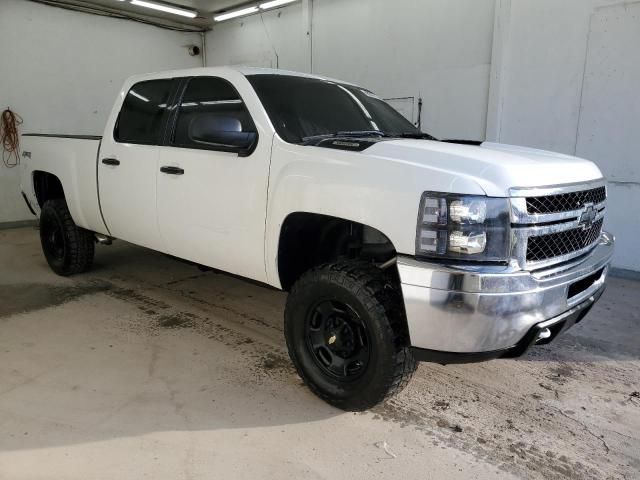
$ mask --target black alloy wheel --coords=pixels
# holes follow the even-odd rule
[[[318,366],[326,374],[345,381],[356,380],[368,367],[370,353],[369,348],[370,343],[369,334],[366,326],[356,311],[349,305],[336,300],[324,299],[310,309],[305,325],[307,346]]]
[[[56,263],[61,262],[64,260],[66,248],[65,247],[64,234],[62,225],[57,217],[53,216],[43,216],[40,226],[41,238],[43,251],[47,259],[50,259]]]
[[[95,243],[93,233],[77,226],[74,222],[64,199],[47,200],[42,207],[40,215],[40,235],[41,245],[47,262],[53,271],[59,275],[66,276],[83,272],[91,268],[94,259]]]

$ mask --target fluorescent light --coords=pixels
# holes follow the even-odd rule
[[[222,14],[214,17],[214,20],[218,22],[250,14],[255,13],[259,11],[258,7],[255,6],[251,7]]]
[[[191,18],[195,18],[197,15],[197,13],[193,11],[179,8],[167,5],[150,2],[142,0],[131,0],[131,4],[152,9],[174,14]]]
[[[284,5],[285,5],[293,2],[297,0],[273,0],[261,4],[259,5],[260,9],[264,10]]]
[[[129,94],[145,102],[149,102],[149,100],[148,98],[144,96],[139,94],[133,90],[131,90],[130,89]]]
[[[241,104],[243,100],[237,99],[231,99],[233,100],[228,100],[208,101],[203,101],[199,103],[202,105],[213,105],[234,104]]]

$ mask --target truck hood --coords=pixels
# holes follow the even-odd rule
[[[509,188],[539,187],[591,181],[602,178],[602,173],[593,162],[572,156],[530,148],[486,142],[478,146],[465,145],[425,140],[403,140],[382,141],[375,144],[362,153],[389,161],[409,164],[422,169],[444,173],[448,173],[457,178],[475,182],[488,196],[504,197],[509,196]],[[455,193],[473,193],[471,192],[459,191]]]

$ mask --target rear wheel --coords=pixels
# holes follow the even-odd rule
[[[92,233],[75,225],[69,211],[65,200],[60,199],[46,201],[41,210],[40,221],[40,236],[42,248],[46,259],[53,271],[59,275],[66,276],[84,272],[90,269],[93,262],[95,245]]]
[[[392,281],[379,269],[363,262],[344,262],[318,267],[304,274],[293,287],[288,299],[285,314],[285,333],[290,356],[299,374],[315,394],[332,405],[345,410],[357,411],[371,408],[405,387],[415,370],[416,364],[408,348],[409,344],[400,294]]]

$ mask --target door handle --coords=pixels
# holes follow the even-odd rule
[[[177,175],[183,175],[184,173],[184,169],[178,167],[172,166],[164,166],[160,168],[161,172],[166,174]]]
[[[120,165],[120,161],[114,158],[105,158],[101,160],[103,164],[112,166],[116,166]]]

